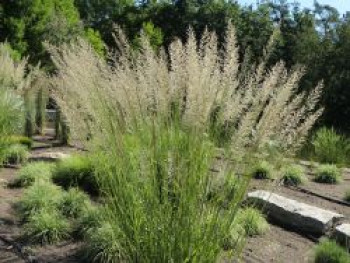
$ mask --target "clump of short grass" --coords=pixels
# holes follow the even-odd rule
[[[299,185],[305,182],[306,181],[305,174],[304,176],[305,171],[303,167],[299,165],[289,165],[284,169],[282,177],[282,181],[284,185],[295,186]]]
[[[108,263],[123,262],[122,253],[122,248],[119,243],[120,235],[119,231],[114,227],[115,225],[107,223],[104,223],[99,227],[91,230],[87,232],[86,239],[86,245],[85,250],[87,258],[93,262]]]
[[[63,159],[57,163],[57,165],[53,173],[53,181],[67,189],[70,187],[78,187],[92,194],[98,194],[98,187],[94,175],[94,169],[91,161],[88,156],[84,155],[73,155],[73,156]]]
[[[84,208],[80,215],[77,219],[75,233],[77,237],[82,238],[80,237],[85,237],[88,232],[98,228],[102,226],[103,220],[103,210],[101,207],[93,206],[91,205]]]
[[[25,136],[16,135],[14,135],[7,138],[8,143],[13,144],[18,144],[27,146],[28,149],[31,149],[33,142],[34,141],[30,138]]]
[[[269,230],[269,225],[265,217],[261,211],[255,208],[251,207],[248,207],[243,209],[238,212],[236,221],[235,222],[243,227],[244,231],[247,236],[252,236],[261,235],[265,233]]]
[[[26,189],[22,197],[18,203],[17,202],[17,207],[20,214],[25,220],[32,215],[44,209],[48,211],[57,208],[61,201],[63,196],[63,192],[61,188],[55,185],[50,182],[44,181],[36,181],[33,185]]]
[[[4,154],[5,156],[5,163],[8,164],[19,164],[24,163],[28,160],[29,154],[28,148],[24,145],[18,144],[15,144],[11,145],[6,149]]]
[[[87,207],[91,205],[89,197],[83,192],[76,188],[71,188],[66,192],[65,192],[59,205],[59,207],[64,216],[68,217],[77,218],[82,215],[82,214]]]
[[[22,167],[19,171],[18,176],[13,184],[14,186],[23,187],[27,187],[31,185],[36,181],[50,181],[52,176],[52,173],[54,166],[53,164],[45,162],[32,162],[34,163],[29,163]]]
[[[273,173],[273,167],[269,162],[265,161],[259,161],[257,165],[254,167],[252,172],[253,178],[258,179],[272,179],[274,178]]]
[[[325,240],[319,244],[315,247],[314,254],[314,262],[317,263],[350,263],[350,257],[349,253],[347,253],[345,249],[339,246],[335,241]]]
[[[345,201],[350,202],[350,189],[346,191],[344,199]]]
[[[332,184],[336,184],[340,182],[341,180],[341,173],[339,169],[338,169],[336,165],[324,164],[326,165],[321,165],[317,168],[316,172],[315,181],[321,183]]]
[[[43,209],[31,214],[28,218],[27,222],[23,225],[24,231],[24,236],[28,238],[31,242],[35,243],[48,244],[52,244],[68,238],[70,234],[70,224],[57,210],[53,209]]]

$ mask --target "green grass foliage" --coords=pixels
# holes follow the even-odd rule
[[[87,208],[89,206],[91,206],[90,200],[88,196],[83,192],[76,188],[71,188],[66,192],[65,192],[60,204],[59,207],[63,214],[67,217],[79,218]]]
[[[78,187],[92,194],[98,194],[98,186],[95,179],[94,173],[94,169],[91,161],[89,157],[84,155],[74,155],[58,162],[56,167],[53,173],[53,181],[67,189],[70,187]]]
[[[36,181],[50,181],[52,177],[52,172],[54,168],[54,165],[50,163],[44,162],[32,162],[34,163],[29,163],[24,166],[19,170],[18,175],[14,183],[15,186],[23,187],[27,187],[31,185]]]
[[[318,130],[312,140],[313,151],[313,158],[318,161],[322,163],[339,164],[343,164],[349,160],[348,155],[349,157],[350,151],[350,143],[348,139],[341,135],[337,134],[335,130],[324,127]]]
[[[266,161],[259,161],[255,167],[254,167],[252,172],[253,178],[258,179],[272,179],[274,178],[273,173],[273,166],[269,163]]]
[[[304,168],[302,166],[298,165],[289,165],[283,170],[282,181],[284,185],[288,185],[295,186],[299,185],[305,182],[306,181]]]
[[[7,164],[19,164],[24,163],[28,160],[29,154],[29,152],[27,146],[19,144],[12,144],[7,147],[4,152],[5,160],[4,162]]]
[[[52,244],[60,241],[64,239],[68,238],[71,230],[69,222],[56,210],[52,209],[41,209],[35,213],[31,214],[28,218],[27,222],[23,225],[24,231],[24,236],[28,238],[31,242],[35,243],[46,244]]]
[[[347,253],[345,249],[341,247],[334,241],[324,240],[319,244],[315,247],[314,254],[314,263],[350,263],[350,257],[349,253]]]
[[[316,170],[316,172],[315,181],[321,183],[332,184],[336,184],[340,182],[341,182],[342,178],[341,175],[341,171],[336,167],[338,166],[325,164],[326,165],[320,165]]]

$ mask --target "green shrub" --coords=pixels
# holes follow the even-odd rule
[[[250,207],[242,209],[238,213],[235,222],[243,227],[244,231],[247,236],[252,236],[261,235],[265,233],[269,230],[269,225],[266,220],[264,215],[258,209]]]
[[[350,152],[350,144],[348,140],[343,136],[337,134],[333,128],[331,129],[325,127],[318,130],[313,138],[312,143],[314,150],[314,158],[318,161],[322,163],[341,164],[345,163],[347,161],[347,157]]]
[[[291,185],[296,186],[303,183],[306,180],[304,174],[305,172],[302,166],[298,165],[290,165],[284,169],[282,178],[283,184],[287,185]]]
[[[90,200],[88,196],[83,192],[76,188],[70,188],[64,195],[60,204],[59,207],[61,211],[66,217],[70,217],[77,218],[81,215],[88,206],[91,206]]]
[[[273,166],[269,163],[266,161],[260,161],[253,169],[252,174],[255,179],[273,179]]]
[[[103,215],[101,214],[104,212],[102,208],[93,206],[88,206],[83,209],[83,210],[81,214],[77,219],[76,226],[76,235],[79,237],[85,237],[86,233],[87,233],[91,230],[98,228],[102,226]]]
[[[317,168],[316,172],[315,181],[320,183],[335,184],[340,182],[341,180],[341,173],[339,169],[334,165],[321,165]]]
[[[34,163],[29,163],[22,167],[19,171],[18,176],[15,181],[13,185],[21,187],[26,187],[31,185],[36,181],[50,181],[52,176],[52,173],[54,166],[53,164],[45,162],[32,162]]]
[[[31,186],[25,190],[22,197],[18,203],[17,202],[17,207],[20,214],[23,219],[27,219],[31,214],[34,214],[41,210],[46,209],[44,210],[56,209],[61,202],[63,196],[63,192],[61,188],[55,185],[50,182],[42,181],[37,181]]]
[[[31,242],[45,244],[53,244],[69,237],[70,232],[71,228],[68,222],[57,210],[51,209],[42,209],[29,216],[28,221],[23,225],[24,232],[24,236],[30,240]]]
[[[326,240],[316,246],[314,253],[315,257],[314,262],[317,263],[350,263],[350,255],[346,252],[347,251],[335,243],[337,242]]]
[[[24,145],[28,147],[28,149],[31,149],[33,142],[33,140],[32,139],[25,136],[21,136],[17,135],[16,136],[12,136],[8,137],[8,142],[11,144],[19,144]]]
[[[28,148],[26,146],[19,144],[12,144],[14,145],[10,145],[5,151],[5,163],[10,164],[19,164],[23,163],[27,161],[29,156]]]
[[[350,189],[346,191],[344,199],[345,201],[350,202]]]
[[[53,173],[53,181],[67,189],[70,187],[78,187],[92,194],[98,194],[98,187],[94,175],[94,169],[90,160],[88,156],[82,155],[75,155],[68,158],[66,158],[57,163],[56,168]]]
[[[85,249],[87,258],[93,262],[108,263],[123,262],[121,247],[119,241],[121,237],[119,232],[113,225],[108,223],[104,223],[103,225],[99,227],[87,232],[86,239],[86,243],[87,245]]]

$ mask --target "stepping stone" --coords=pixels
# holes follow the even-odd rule
[[[344,245],[350,250],[350,223],[345,223],[340,225],[335,228],[334,237],[338,242]]]
[[[270,219],[281,225],[303,232],[321,235],[327,233],[335,224],[345,217],[340,214],[303,203],[266,191],[258,190],[259,191],[252,192],[248,194],[248,200],[262,207],[267,213]]]
[[[29,160],[32,161],[57,161],[70,157],[70,154],[59,152],[41,152],[39,153],[34,153],[30,156]]]

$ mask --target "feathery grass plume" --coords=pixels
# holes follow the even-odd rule
[[[139,52],[133,52],[121,30],[117,29],[116,38],[118,53],[111,57],[108,63],[95,54],[90,46],[83,41],[51,49],[52,58],[58,70],[53,83],[55,96],[71,127],[72,135],[85,142],[95,154],[96,177],[106,200],[105,222],[111,227],[105,228],[112,238],[94,242],[96,254],[92,256],[98,259],[101,255],[110,262],[128,261],[159,262],[215,262],[220,255],[223,242],[232,226],[240,202],[244,194],[248,177],[244,177],[233,198],[228,198],[223,206],[212,205],[207,198],[214,180],[211,170],[217,151],[215,143],[220,141],[220,135],[228,138],[224,145],[229,159],[246,160],[236,156],[246,156],[272,141],[286,152],[291,153],[300,146],[312,126],[323,110],[317,108],[321,86],[309,94],[296,94],[296,87],[304,72],[300,67],[289,73],[282,62],[269,70],[266,66],[267,50],[265,60],[247,72],[240,68],[234,29],[229,25],[224,49],[219,50],[216,34],[205,31],[198,44],[190,28],[186,44],[177,39],[171,44],[167,53],[161,50],[156,54],[145,36],[141,36],[141,47]],[[238,163],[224,167],[220,173],[223,179],[234,175]],[[237,255],[242,246],[238,242],[233,255]]]

